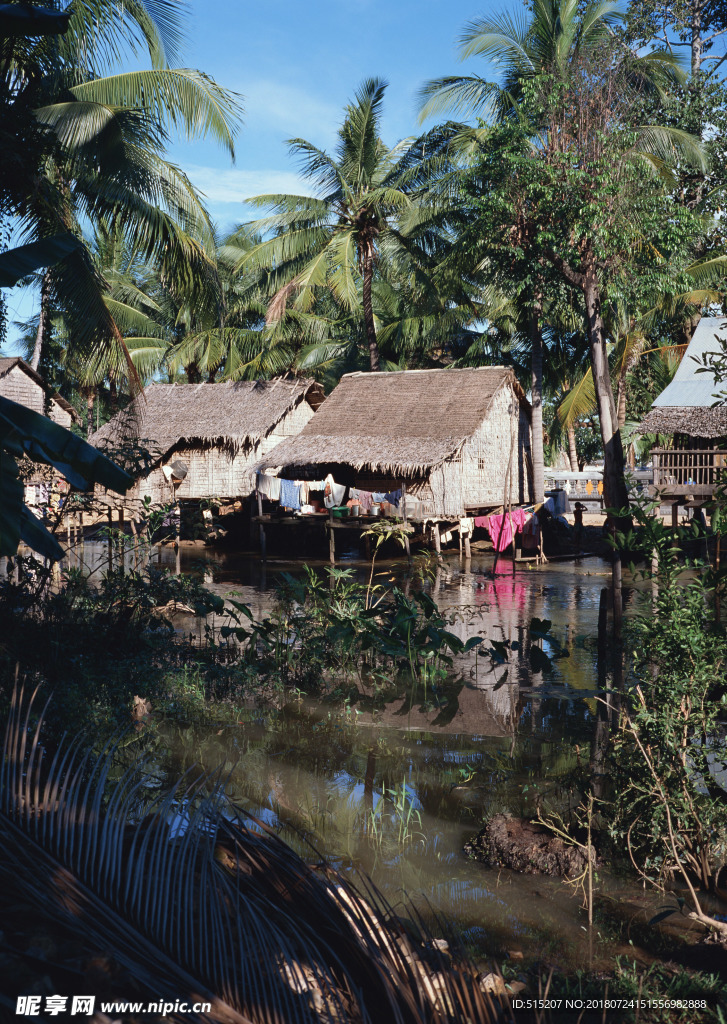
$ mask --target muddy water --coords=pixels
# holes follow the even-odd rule
[[[607,564],[597,559],[520,569],[493,576],[491,557],[479,556],[465,568],[457,558],[447,557],[424,586],[452,619],[452,630],[464,638],[477,634],[520,644],[507,664],[492,668],[488,660],[472,654],[457,666],[457,678],[442,701],[438,696],[413,704],[404,697],[375,712],[362,700],[316,702],[301,694],[281,706],[243,711],[237,724],[211,729],[173,729],[165,738],[164,768],[171,779],[195,762],[211,769],[223,764],[230,773],[229,793],[282,833],[310,861],[323,854],[346,871],[367,871],[395,905],[405,893],[454,919],[476,952],[496,956],[512,950],[570,965],[584,965],[588,952],[582,897],[557,880],[488,869],[464,856],[461,848],[487,814],[500,811],[533,817],[540,801],[565,813],[572,797],[561,778],[589,760],[595,730],[596,640],[600,594],[611,580]],[[233,591],[261,618],[270,610],[280,572],[301,572],[301,565],[185,547],[180,556],[181,569],[201,574],[210,588],[223,595]],[[527,629],[532,617],[551,620],[553,634],[568,653],[547,673],[532,673],[527,655]],[[599,926],[595,941],[595,962],[608,962],[619,949]],[[388,562],[380,566],[381,580],[408,584],[408,563]],[[613,898],[636,895],[602,871],[596,888]],[[152,560],[175,567],[174,551],[163,549]],[[368,566],[351,561],[348,566],[365,580]],[[196,628],[191,616],[181,627]]]

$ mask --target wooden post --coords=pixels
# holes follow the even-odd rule
[[[260,517],[259,530],[259,539],[261,555],[264,560],[266,557],[266,536],[264,524],[262,520],[263,511],[261,491],[257,490],[257,496],[258,516]]]
[[[335,564],[335,536],[333,523],[334,521],[332,510],[329,514],[328,526],[329,538],[329,559],[331,564]]]
[[[463,527],[462,520],[460,517],[459,521],[458,534],[458,541],[459,555],[461,560],[463,550],[463,538],[462,534],[463,532]]]
[[[433,529],[433,533],[435,549],[437,555],[441,555],[441,539],[439,529],[439,525],[437,521],[432,528]]]
[[[109,573],[113,568],[113,544],[110,532],[109,534],[108,541],[108,565]],[[109,531],[112,526],[113,520],[112,510],[110,506],[107,510],[107,516]]]
[[[471,557],[471,548],[470,535],[469,531],[465,534],[464,541],[465,559],[470,561]]]
[[[675,532],[678,528],[679,524],[679,516],[678,503],[674,502],[672,505],[672,528]]]
[[[406,502],[406,485],[405,481],[401,481],[401,505],[403,516],[403,523],[406,528],[408,525]],[[404,545],[408,560],[411,559],[411,551],[408,533],[404,535]]]

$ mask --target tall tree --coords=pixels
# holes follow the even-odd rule
[[[607,338],[601,313],[608,278],[627,263],[635,248],[648,255],[648,241],[662,230],[674,247],[674,239],[663,215],[663,190],[655,174],[686,156],[700,162],[699,144],[678,129],[644,127],[634,121],[635,100],[648,89],[663,88],[674,80],[676,60],[666,53],[632,54],[610,31],[619,14],[612,4],[589,4],[581,10],[575,0],[534,0],[531,17],[513,20],[505,17],[470,27],[467,43],[472,52],[495,54],[503,69],[503,82],[497,86],[478,79],[440,80],[425,88],[430,105],[477,103],[494,114],[502,127],[487,132],[477,169],[481,190],[480,210],[493,224],[504,259],[508,247],[539,276],[548,267],[582,295],[605,457],[604,483],[609,504],[623,509],[627,504],[623,454],[607,358]],[[531,290],[535,304],[546,277]],[[646,258],[652,274],[659,260]]]
[[[79,219],[88,218],[92,223],[103,217],[121,223],[135,245],[160,261],[168,278],[204,261],[204,245],[211,232],[206,213],[188,179],[163,157],[169,130],[179,127],[190,135],[211,134],[227,145],[231,153],[239,112],[236,99],[200,72],[168,67],[166,58],[175,56],[181,36],[178,6],[170,0],[139,0],[122,6],[112,0],[92,0],[72,7],[65,36],[54,40],[0,39],[0,121],[10,137],[6,140],[8,157],[0,171],[0,212],[11,215],[28,238],[42,238],[63,230],[80,236]],[[47,274],[45,300],[55,299],[74,321],[73,342],[87,351],[122,345],[121,333],[103,299],[106,287],[87,249],[82,245]],[[110,74],[124,51],[138,52],[146,48],[151,70]],[[41,317],[37,348],[40,352],[47,318]]]
[[[250,200],[258,206],[272,209],[274,213],[247,226],[266,238],[242,257],[238,267],[267,269],[275,292],[268,309],[268,321],[278,322],[289,304],[301,312],[312,309],[319,289],[328,289],[347,311],[362,310],[370,368],[377,371],[381,365],[374,312],[373,289],[376,266],[385,251],[388,261],[407,260],[406,241],[400,229],[401,220],[417,203],[430,166],[426,138],[406,139],[389,149],[379,137],[386,83],[376,78],[365,81],[347,109],[333,157],[302,138],[289,141],[291,152],[299,158],[304,176],[313,182],[315,195],[262,195]]]

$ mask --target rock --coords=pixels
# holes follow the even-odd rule
[[[509,950],[508,953],[509,958],[515,960],[523,960],[524,956],[523,952],[518,950]]]
[[[133,697],[131,717],[133,721],[139,722],[148,716],[151,712],[152,708],[150,702],[146,699],[137,695]]]
[[[491,972],[480,976],[478,980],[481,988],[485,992],[498,996],[507,994],[507,990],[506,985],[502,976]]]
[[[465,845],[464,850],[469,856],[492,867],[504,867],[524,873],[550,875],[571,878],[580,874],[586,866],[585,852],[580,848],[566,843],[543,826],[520,818],[516,818],[503,814],[494,815],[483,829]],[[593,864],[597,863],[595,851],[591,851]]]

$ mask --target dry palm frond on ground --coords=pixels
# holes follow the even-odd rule
[[[0,839],[4,852],[0,876],[6,886],[59,927],[112,961],[136,987],[130,997],[212,1003],[209,1014],[184,1014],[184,1020],[272,1024],[304,1022],[485,1022],[510,1019],[510,1010],[483,991],[469,962],[455,962],[415,912],[416,927],[404,925],[370,884],[363,895],[331,868],[308,865],[273,832],[245,815],[226,798],[222,776],[186,777],[163,796],[150,789],[143,762],[119,774],[113,743],[99,754],[86,749],[82,740],[65,743],[50,757],[40,742],[44,715],[34,711],[34,698],[15,692],[6,728],[0,777]],[[100,998],[119,997],[100,988]]]

